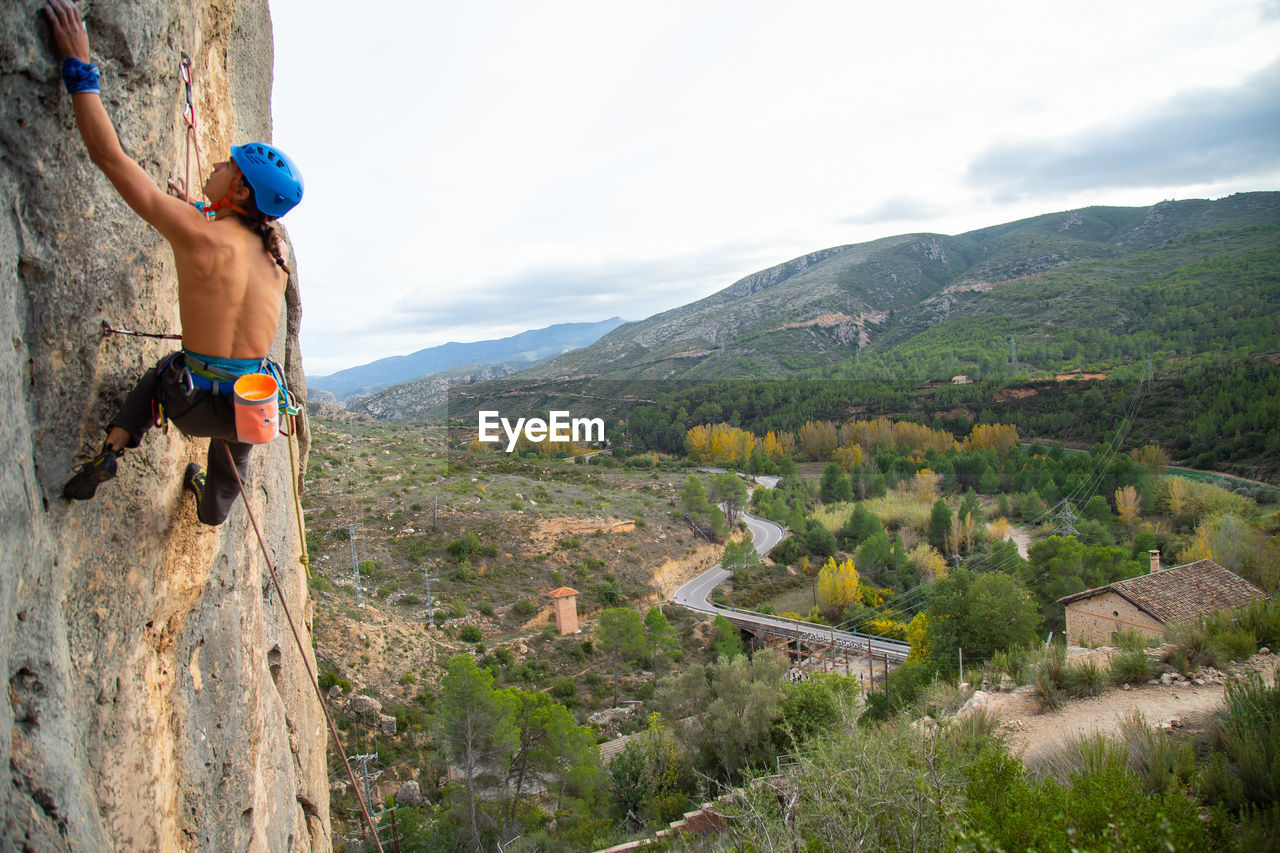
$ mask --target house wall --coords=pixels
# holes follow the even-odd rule
[[[577,633],[579,628],[576,610],[576,596],[565,596],[554,600],[553,608],[558,632],[562,635]]]
[[[1065,608],[1068,643],[1072,645],[1104,645],[1112,643],[1112,633],[1132,629],[1154,637],[1163,637],[1165,625],[1114,592],[1106,592],[1095,596],[1070,603]]]

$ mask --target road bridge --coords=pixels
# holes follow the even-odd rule
[[[795,643],[798,651],[802,647],[836,650],[852,655],[866,655],[898,662],[906,660],[911,647],[906,643],[860,632],[839,631],[829,626],[719,605],[708,599],[714,589],[733,575],[718,563],[678,588],[672,598],[675,603],[698,612],[723,616],[736,626],[762,638],[775,638]],[[787,535],[785,529],[776,523],[742,511],[741,518],[750,530],[757,552],[763,557]]]

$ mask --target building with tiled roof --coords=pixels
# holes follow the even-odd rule
[[[1268,597],[1258,587],[1211,560],[1205,559],[1166,569],[1158,568],[1158,554],[1153,554],[1153,570],[1148,574],[1073,594],[1058,600],[1065,606],[1068,644],[1075,645],[1111,643],[1114,634],[1126,630],[1135,630],[1153,637],[1163,637],[1167,627],[1175,623],[1191,621],[1218,611],[1241,607],[1256,599]]]
[[[549,592],[553,599],[553,609],[555,621],[558,632],[562,635],[578,633],[579,629],[576,608],[576,598],[579,593],[574,589],[563,586]]]

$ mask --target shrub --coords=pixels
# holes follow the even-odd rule
[[[1148,657],[1143,649],[1123,649],[1112,656],[1110,667],[1111,679],[1118,684],[1141,684],[1155,677],[1155,666],[1153,661]]]
[[[1153,642],[1151,638],[1139,631],[1130,629],[1120,632],[1116,636],[1116,644],[1118,648],[1127,651],[1131,651],[1136,650],[1141,651],[1149,647]]]
[[[446,549],[450,556],[456,561],[461,562],[480,550],[480,543],[479,538],[475,532],[468,532],[463,536],[449,543]]]
[[[968,698],[969,694],[959,688],[959,684],[948,681],[940,681],[925,688],[919,702],[919,709],[922,714],[928,715],[936,718],[953,714],[961,707]]]
[[[563,701],[575,698],[577,694],[577,688],[573,678],[569,676],[563,676],[558,678],[554,681],[549,689],[550,695],[559,700]]]
[[[1226,705],[1216,722],[1215,733],[1239,779],[1245,799],[1255,806],[1267,808],[1280,802],[1280,685],[1267,686],[1260,676],[1253,674],[1246,680],[1228,684],[1225,695]]]
[[[527,598],[522,598],[515,602],[512,609],[515,614],[523,618],[528,618],[537,612],[538,608],[532,601]]]
[[[321,672],[317,680],[319,686],[322,691],[326,691],[337,684],[344,692],[350,692],[352,689],[350,682],[340,677],[335,673],[331,672]]]
[[[1239,611],[1239,623],[1242,628],[1251,632],[1260,646],[1266,646],[1275,649],[1280,642],[1280,605],[1273,599],[1254,601]]]
[[[1246,643],[1241,635],[1230,636],[1231,628],[1221,613],[1206,618],[1192,622],[1176,624],[1170,628],[1167,637],[1174,647],[1166,653],[1166,661],[1181,671],[1203,667],[1223,668],[1232,657],[1233,652],[1229,651],[1226,644],[1231,644],[1238,650]],[[1252,644],[1252,635],[1248,640]]]
[[[1065,681],[1066,657],[1066,646],[1054,644],[1045,649],[1036,649],[1028,653],[1028,667],[1033,670],[1035,681],[1038,685],[1043,678],[1059,691],[1064,685]]]
[[[1048,711],[1055,710],[1061,706],[1061,690],[1059,685],[1047,671],[1042,670],[1037,674],[1035,684],[1035,696],[1040,706],[1041,711]]]
[[[1100,667],[1092,660],[1085,660],[1080,662],[1067,665],[1063,672],[1063,685],[1067,693],[1073,698],[1094,697],[1101,695],[1105,685],[1104,675]]]
[[[967,769],[965,836],[981,843],[963,849],[995,850],[1211,850],[1209,832],[1192,800],[1181,789],[1154,795],[1143,789],[1142,778],[1126,769],[1126,754],[1099,736],[1077,739],[1044,762],[1029,776],[1022,773],[1018,760],[988,749]]]
[[[477,643],[481,641],[482,637],[482,632],[477,626],[471,625],[466,625],[460,630],[459,637],[463,642]]]
[[[1135,710],[1120,722],[1121,737],[1128,753],[1128,769],[1144,780],[1144,786],[1148,794],[1158,794],[1177,790],[1194,776],[1196,768],[1196,755],[1193,742],[1186,738],[1176,738],[1171,734],[1152,729],[1141,713]]]

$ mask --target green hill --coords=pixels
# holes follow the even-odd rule
[[[1081,289],[1060,276],[1031,289],[1015,286],[1056,271],[1077,270],[1092,283],[1081,292],[1085,299],[1103,298],[1096,304],[1059,304],[1066,326],[1088,328],[1098,321],[1113,325],[1102,309],[1116,301],[1110,289],[1122,290],[1216,253],[1266,249],[1266,229],[1280,225],[1280,192],[1242,194],[1215,201],[1164,202],[1149,208],[1096,207],[1041,216],[953,236],[914,234],[822,250],[756,273],[704,299],[616,329],[593,344],[521,373],[521,377],[543,379],[587,376],[604,379],[709,379],[754,376],[782,377],[840,364],[851,357],[889,351],[929,327],[953,320],[954,308],[980,303],[987,317],[1000,315],[1003,299],[1033,303],[1048,291]],[[1185,325],[1178,300],[1154,300],[1141,308],[1149,317],[1170,313],[1171,322]],[[1129,266],[1121,262],[1138,254],[1144,259]],[[900,323],[899,312],[911,313],[911,323]],[[997,294],[986,301],[971,298],[985,293]]]
[[[883,415],[916,420],[961,433],[978,422],[1016,423],[1024,435],[1086,445],[1108,439],[1139,401],[1128,443],[1161,442],[1181,462],[1274,482],[1280,474],[1280,193],[1246,193],[1215,201],[1164,202],[1149,208],[1092,208],[1042,216],[955,236],[907,235],[816,252],[745,278],[706,299],[618,328],[590,346],[500,380],[450,387],[447,407],[389,405],[379,416],[393,421],[439,413],[474,431],[476,408],[496,408],[515,415],[553,408],[629,421],[626,434],[638,447],[681,452],[684,433],[692,425],[723,420],[756,432],[796,429],[806,421]]]

